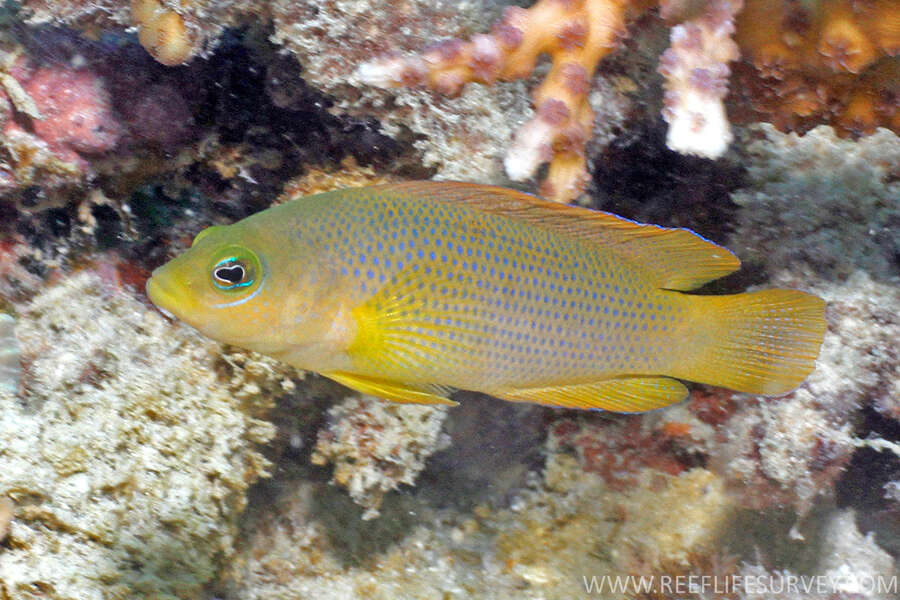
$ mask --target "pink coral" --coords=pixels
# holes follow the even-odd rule
[[[109,96],[101,79],[96,75],[88,71],[56,66],[39,67],[27,82],[23,82],[23,87],[34,101],[42,118],[33,120],[34,132],[65,160],[78,161],[77,153],[97,154],[112,150],[121,137],[122,127],[113,114]]]
[[[123,129],[112,108],[111,99],[103,78],[93,71],[85,68],[78,69],[58,64],[38,66],[25,57],[18,57],[3,74],[4,93],[0,94],[0,105],[6,109],[0,123],[5,160],[0,165],[0,192],[5,193],[37,182],[49,189],[79,182],[92,171],[86,157],[104,153],[114,148],[122,137]]]

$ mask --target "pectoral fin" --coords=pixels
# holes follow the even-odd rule
[[[667,406],[683,400],[688,394],[687,388],[677,380],[666,377],[630,377],[599,381],[601,382],[563,386],[495,391],[490,393],[504,400],[535,403],[568,408],[599,409],[616,412],[631,413],[643,412]]]
[[[457,403],[445,397],[452,391],[447,387],[433,385],[421,385],[381,380],[344,372],[329,372],[324,375],[350,388],[360,392],[396,402],[422,404],[441,404],[455,406]]]

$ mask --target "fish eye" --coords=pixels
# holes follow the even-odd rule
[[[229,248],[224,254],[220,253],[220,258],[214,261],[211,271],[211,277],[213,285],[220,290],[227,291],[240,291],[255,285],[260,270],[258,261],[253,253],[245,249],[237,248]]]
[[[248,283],[245,280],[247,275],[244,266],[239,262],[233,259],[226,259],[218,264],[213,272],[213,276],[217,284],[221,287],[228,288]]]

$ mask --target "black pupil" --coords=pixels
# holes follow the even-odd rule
[[[239,264],[230,264],[230,265],[218,267],[214,273],[217,279],[227,282],[231,284],[236,284],[242,282],[245,276],[244,268]]]

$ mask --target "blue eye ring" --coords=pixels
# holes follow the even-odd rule
[[[232,245],[221,249],[210,263],[209,276],[213,287],[222,292],[231,293],[244,293],[257,286],[263,272],[258,258],[252,251],[245,247],[236,245]]]

